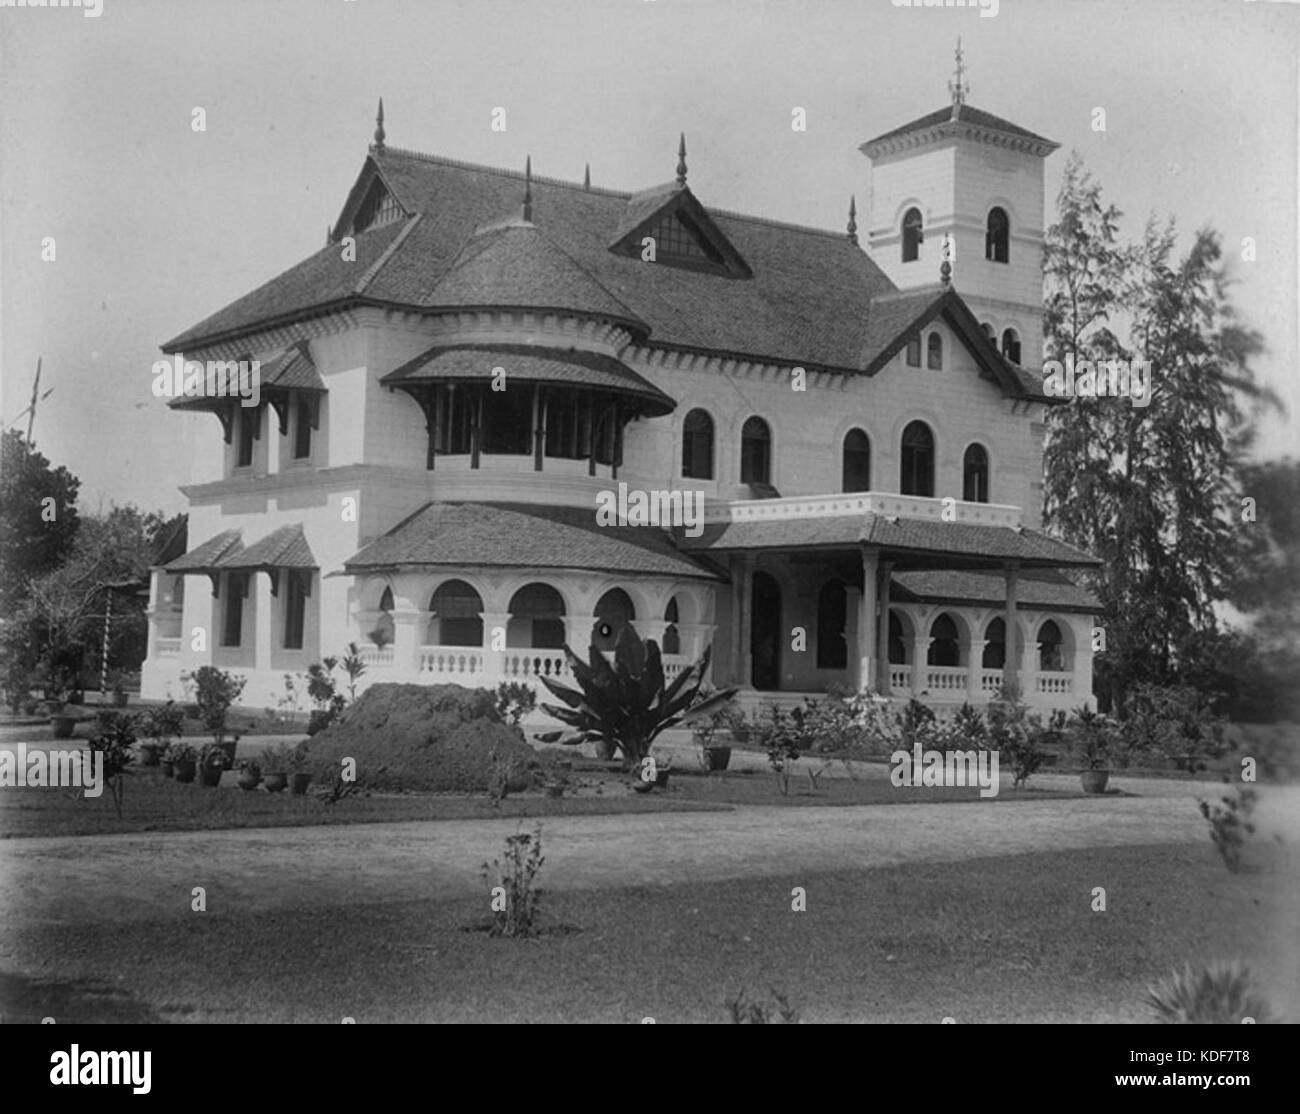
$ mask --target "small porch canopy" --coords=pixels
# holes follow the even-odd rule
[[[247,547],[242,542],[242,531],[237,529],[227,530],[209,539],[166,566],[165,571],[172,573],[206,574],[212,579],[214,595],[218,594],[219,576],[225,572],[248,572],[265,571],[269,575],[273,595],[278,593],[280,570],[314,571],[319,567],[300,523],[279,528]]]
[[[730,564],[732,584],[731,660],[740,666],[733,681],[749,684],[753,578],[759,554],[781,555],[793,562],[812,561],[830,566],[844,583],[860,588],[856,679],[860,688],[873,687],[886,696],[889,690],[888,621],[892,584],[896,573],[928,573],[927,578],[906,577],[912,584],[943,580],[941,573],[997,572],[1001,575],[1008,638],[1019,640],[1016,620],[1022,570],[1092,569],[1102,563],[1071,545],[1020,525],[1018,508],[957,502],[955,522],[942,517],[944,504],[954,501],[869,493],[865,495],[776,500],[718,508],[698,538],[678,537],[683,552],[724,560]],[[1019,645],[1008,648],[1005,681],[1018,684]]]

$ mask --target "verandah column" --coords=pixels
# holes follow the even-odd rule
[[[1006,605],[1004,620],[1006,645],[1003,680],[1006,688],[1018,687],[1020,683],[1020,648],[1019,629],[1017,619],[1018,597],[1018,564],[1013,562],[1005,565]]]
[[[262,570],[262,576],[255,572],[250,574],[254,583],[255,608],[254,625],[254,669],[270,671],[273,642],[273,578],[277,578],[276,587],[283,587],[285,576],[283,570]]]
[[[862,555],[864,585],[859,607],[858,640],[859,674],[859,689],[870,689],[877,680],[873,670],[873,652],[876,640],[877,622],[877,580],[879,569],[878,550],[863,546]]]
[[[891,686],[889,655],[889,616],[892,580],[891,575],[893,564],[886,561],[880,562],[879,571],[880,586],[879,597],[879,617],[876,642],[877,676],[876,690],[881,696],[890,696]]]
[[[751,630],[752,624],[752,587],[755,559],[749,555],[743,555],[738,559],[735,577],[736,593],[733,597],[738,613],[733,619],[733,629],[736,633],[737,648],[734,671],[734,683],[743,686],[750,686],[752,682]]]
[[[483,676],[485,680],[494,685],[505,676],[504,662],[506,656],[502,649],[506,644],[506,634],[511,617],[510,611],[493,611],[483,610],[479,615],[482,625],[482,642]]]

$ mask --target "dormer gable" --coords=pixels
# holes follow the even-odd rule
[[[752,269],[687,187],[668,184],[635,194],[629,199],[614,239],[609,246],[611,252],[667,266],[678,267],[742,279],[752,277]],[[653,240],[653,258],[648,257],[651,246],[646,239]]]

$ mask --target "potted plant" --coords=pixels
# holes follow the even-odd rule
[[[312,774],[307,768],[307,755],[306,748],[302,743],[291,749],[289,757],[290,775],[290,791],[292,795],[305,795],[312,778]]]
[[[184,783],[192,782],[196,775],[197,753],[194,747],[178,739],[168,746],[162,760],[163,776],[174,776],[176,781]]]
[[[728,706],[695,723],[692,728],[694,740],[701,746],[704,768],[710,772],[720,772],[728,768],[732,750],[731,742],[736,739],[737,732],[742,731],[747,739],[748,725],[738,708]]]
[[[233,765],[238,736],[231,739],[225,738],[229,711],[241,695],[247,678],[238,677],[210,665],[206,665],[199,668],[193,675],[200,718],[207,729],[213,735],[214,745],[221,747],[227,753],[228,765]]]
[[[1081,776],[1082,787],[1085,792],[1099,794],[1105,792],[1108,782],[1112,760],[1119,760],[1118,748],[1119,736],[1113,720],[1084,706],[1073,712],[1074,720],[1068,732],[1071,749],[1082,759],[1084,766]]]
[[[250,758],[241,761],[238,766],[239,771],[238,784],[241,789],[248,791],[255,790],[262,781],[262,765],[258,760]]]
[[[214,743],[205,745],[199,753],[198,767],[200,784],[205,787],[215,787],[219,786],[222,774],[232,765],[226,748],[219,744]]]
[[[264,786],[270,793],[277,793],[286,789],[293,758],[293,748],[283,743],[265,748],[260,758]]]
[[[141,732],[148,741],[140,743],[141,766],[151,766],[158,765],[171,740],[180,737],[184,723],[183,713],[173,700],[168,700],[165,705],[150,708],[142,719]]]

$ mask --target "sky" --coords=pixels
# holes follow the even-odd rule
[[[1297,179],[1300,5],[1239,0],[1000,0],[995,17],[974,8],[904,8],[883,0],[102,0],[102,10],[0,8],[0,416],[7,428],[27,405],[38,356],[50,396],[40,404],[33,437],[40,451],[81,477],[83,508],[126,502],[170,512],[183,509],[191,438],[219,436],[211,416],[173,414],[149,390],[160,344],[319,249],[362,165],[383,95],[388,145],[514,168],[531,155],[536,173],[579,181],[589,161],[594,185],[633,191],[673,178],[678,132],[687,133],[690,188],[704,204],[817,227],[843,229],[850,193],[866,201],[869,164],[856,148],[865,140],[948,103],[955,39],[962,36],[972,103],[1062,144],[1045,165],[1049,215],[1069,151],[1077,150],[1136,238],[1150,214],[1176,217],[1185,238],[1207,224],[1223,234],[1237,308],[1268,346],[1255,371],[1282,396],[1289,412],[1264,421],[1258,455],[1296,453],[1300,389],[1297,353]],[[791,131],[792,108],[806,109],[807,131]],[[506,130],[490,128],[496,107],[506,108]],[[1106,109],[1106,132],[1093,130],[1094,108]],[[1256,259],[1241,259],[1245,236],[1255,238]],[[205,109],[206,131],[192,129],[194,108]],[[41,259],[47,236],[54,238],[54,261]]]

